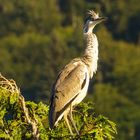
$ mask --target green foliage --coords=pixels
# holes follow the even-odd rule
[[[9,77],[14,78],[17,82],[25,98],[28,100],[48,102],[50,94],[50,89],[52,84],[60,69],[72,59],[81,55],[85,47],[82,30],[83,28],[83,20],[88,9],[92,9],[99,12],[100,16],[107,16],[109,20],[105,23],[97,26],[94,31],[98,38],[99,42],[99,51],[98,72],[91,81],[89,89],[86,99],[92,102],[95,101],[95,109],[97,113],[102,114],[117,122],[118,132],[116,139],[121,140],[128,139],[126,140],[140,139],[139,128],[140,130],[140,115],[139,111],[140,105],[140,73],[139,75],[140,67],[140,27],[139,29],[140,21],[140,2],[137,0],[119,0],[115,1],[105,0],[94,1],[90,0],[81,0],[77,1],[73,0],[33,0],[35,1],[23,0],[18,1],[16,0],[0,0],[0,72]],[[16,93],[14,98],[10,98],[7,93],[5,97],[9,100],[2,100],[14,105],[17,98]],[[5,114],[6,109],[2,110],[1,117]],[[45,129],[42,128],[42,133],[46,133]],[[26,102],[30,108],[34,104],[30,105]],[[31,137],[29,133],[27,137]]]
[[[119,140],[120,139],[128,139],[132,140],[135,135],[135,126],[136,124],[131,120],[135,120],[135,122],[139,122],[140,113],[135,111],[139,110],[139,107],[128,98],[117,91],[117,89],[108,84],[98,84],[95,86],[96,94],[94,95],[94,99],[96,102],[95,107],[95,111],[108,116],[110,118],[111,118],[117,122],[119,122],[117,126],[118,128],[118,134],[116,138]],[[125,133],[127,133],[127,136],[125,136]],[[123,131],[120,130],[125,130]]]
[[[41,33],[50,32],[51,27],[60,25],[61,17],[61,16],[59,13],[59,9],[57,5],[56,6],[57,1],[56,0],[48,1],[50,0],[31,1],[25,0],[19,1],[13,0],[11,1],[5,0],[5,2],[4,2],[0,0],[1,11],[0,22],[0,28],[2,32],[0,34],[1,38],[2,37],[9,34],[9,33],[13,33],[17,35],[21,35],[23,33],[33,31],[38,31]]]
[[[91,139],[102,140],[106,139],[111,140],[115,137],[113,135],[117,133],[115,123],[111,121],[107,118],[103,116],[99,115],[100,116],[95,116],[93,105],[90,103],[83,103],[79,105],[75,111],[74,115],[74,119],[76,120],[78,128],[80,133],[80,137],[76,135],[72,136],[70,136],[68,129],[65,125],[64,121],[61,121],[59,125],[54,130],[50,131],[47,118],[48,114],[48,106],[47,106],[41,102],[37,104],[33,102],[27,101],[25,104],[25,108],[23,107],[24,102],[23,97],[21,101],[21,96],[22,96],[20,92],[17,88],[16,85],[11,83],[11,81],[1,76],[0,87],[0,104],[1,102],[0,111],[0,139],[20,140],[21,139],[31,139],[35,138],[33,134],[34,129],[31,122],[32,122],[36,123],[35,127],[37,128],[37,133],[39,137],[40,140],[53,139],[63,138],[65,139],[71,137],[71,139],[79,138],[82,139]],[[16,88],[13,90],[11,89]]]
[[[94,105],[89,102],[87,103],[83,103],[79,104],[73,112],[74,118],[75,121],[79,131],[80,135],[80,139],[91,139],[102,140],[106,139],[110,140],[114,138],[114,134],[118,133],[117,132],[116,129],[116,125],[115,123],[111,121],[107,118],[101,115],[97,116],[95,113],[93,106]],[[75,135],[76,136],[71,136],[70,137],[69,132],[66,128],[65,130],[65,124],[61,122],[61,123],[56,129],[52,130],[50,138],[54,139],[58,137],[58,136],[61,137],[67,138],[71,137],[73,139],[79,138],[79,136]]]

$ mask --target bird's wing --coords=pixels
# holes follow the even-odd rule
[[[78,95],[86,82],[87,74],[87,68],[85,64],[79,60],[74,60],[66,66],[64,68],[60,73],[52,89],[52,95],[50,109],[50,116],[54,123],[57,119],[65,110]]]

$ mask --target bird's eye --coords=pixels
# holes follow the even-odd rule
[[[93,17],[91,20],[92,21],[94,21]]]

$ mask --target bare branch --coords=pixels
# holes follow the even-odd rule
[[[20,99],[23,111],[27,122],[29,124],[32,126],[32,133],[34,140],[39,140],[39,135],[37,125],[37,121],[35,117],[35,114],[34,116],[35,120],[31,120],[29,114],[28,109],[26,107],[25,101],[24,97],[20,94]]]
[[[39,140],[39,134],[37,125],[38,123],[37,119],[35,118],[35,114],[33,114],[34,118],[33,121],[31,118],[29,114],[28,109],[26,106],[24,97],[22,96],[20,90],[17,86],[15,81],[11,79],[9,80],[5,78],[5,77],[1,75],[1,72],[0,74],[0,86],[8,90],[11,94],[18,93],[19,93],[19,98],[22,108],[24,114],[26,119],[27,123],[32,126],[32,135],[34,139],[35,140]]]

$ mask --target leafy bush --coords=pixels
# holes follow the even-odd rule
[[[33,102],[29,101],[25,102],[24,98],[21,94],[19,89],[16,84],[14,80],[8,80],[0,74],[0,104],[1,102],[0,109],[0,139],[18,140],[25,139],[33,139],[37,140],[56,139],[61,138],[65,139],[69,138],[74,139],[78,138],[83,139],[91,139],[102,140],[107,139],[111,140],[115,137],[113,135],[117,133],[116,131],[116,127],[115,123],[111,121],[107,118],[101,115],[97,116],[95,114],[92,103],[81,103],[76,109],[73,114],[79,131],[80,132],[80,136],[75,135],[71,136],[67,127],[65,127],[65,122],[62,120],[56,128],[52,130],[49,129],[48,120],[47,118],[48,114],[49,107],[41,102],[37,104]]]

